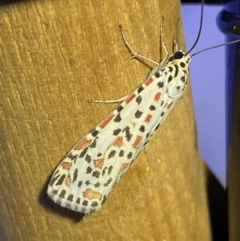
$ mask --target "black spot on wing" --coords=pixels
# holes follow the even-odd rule
[[[97,139],[99,137],[96,137],[93,142],[88,146],[91,148],[95,148],[96,147]]]
[[[98,202],[94,201],[93,201],[91,205],[93,207],[94,207],[98,206]]]
[[[135,114],[136,119],[137,118],[140,118],[142,116],[143,112],[139,110],[137,110]]]
[[[139,93],[144,89],[142,85],[140,86],[139,87],[137,91]]]
[[[59,178],[60,174],[58,175],[54,174],[54,175],[51,179],[49,185],[49,186],[53,186],[54,182]]]
[[[177,65],[174,65],[175,69],[174,77],[176,77],[178,74],[179,70]]]
[[[66,190],[62,190],[59,196],[60,198],[64,199],[66,194]]]
[[[82,181],[79,181],[78,184],[79,189],[82,185]]]
[[[57,195],[58,194],[58,190],[52,190],[51,193],[51,195]],[[56,203],[61,204],[61,200],[59,198],[56,202]]]
[[[114,179],[110,178],[109,179],[109,180],[102,185],[106,187],[112,182],[112,180]]]
[[[95,129],[93,129],[91,133],[93,137],[96,137],[98,134],[100,132]]]
[[[88,165],[86,172],[87,174],[92,172],[93,169],[89,166]]]
[[[180,62],[180,66],[183,68],[185,68],[186,64],[184,62]]]
[[[184,84],[186,80],[185,76],[182,76],[181,79],[181,80]]]
[[[143,132],[145,131],[145,126],[143,125],[141,125],[139,129],[142,133]]]
[[[57,185],[62,185],[62,184],[66,177],[65,173],[64,175],[61,176],[56,184]]]
[[[158,72],[154,73],[154,75],[157,79],[158,78],[160,77],[160,73],[157,71]]]
[[[75,160],[79,157],[76,155],[74,155],[70,152],[67,156],[68,158],[72,160]]]
[[[131,153],[133,152],[129,152],[127,156],[128,159],[131,159],[133,154]]]
[[[85,148],[84,148],[82,152],[81,152],[79,156],[80,158],[84,157],[84,156],[87,152],[88,151],[88,147],[87,147]]]
[[[130,133],[130,129],[131,128],[127,127],[122,131],[125,132],[125,136],[128,142],[129,141],[130,141],[132,137],[132,134]]]
[[[72,183],[73,183],[77,180],[78,174],[78,169],[76,168],[73,175],[73,179]]]
[[[162,88],[164,85],[163,81],[159,81],[157,85],[158,85],[159,88]]]
[[[113,132],[113,135],[117,136],[121,131],[121,129],[119,127],[117,130],[116,128]]]
[[[124,150],[121,150],[119,153],[119,157],[125,156],[124,155]]]
[[[108,169],[108,175],[110,175],[113,169],[113,166],[110,166]]]
[[[55,178],[59,173],[59,170],[57,169],[54,174]]]
[[[93,185],[96,187],[100,187],[102,185],[98,182]]]
[[[74,195],[72,194],[70,194],[67,199],[68,201],[72,202],[73,200]]]
[[[86,162],[90,163],[91,161],[91,156],[88,154],[86,154],[85,158]]]
[[[102,172],[102,176],[104,176],[106,172],[107,167],[104,167],[103,171]]]
[[[92,174],[92,176],[98,178],[100,176],[100,172],[98,171],[94,171]]]
[[[117,109],[118,112],[120,112],[123,108],[122,104],[121,106],[120,104]]]
[[[139,105],[142,101],[142,97],[140,95],[136,98],[136,101]]]
[[[119,114],[114,118],[114,122],[120,122],[122,120],[120,114]]]
[[[152,111],[156,110],[156,107],[154,105],[150,105],[149,109]]]
[[[109,153],[108,158],[111,158],[115,156],[116,152],[117,151],[113,150]]]

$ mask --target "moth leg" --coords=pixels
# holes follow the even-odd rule
[[[152,69],[148,76],[149,77],[150,77],[154,74],[161,69],[166,66],[166,65],[169,61],[169,57],[170,58],[174,55],[169,55],[169,54],[166,43],[165,44],[164,35],[164,30],[163,25],[164,21],[164,17],[161,18],[160,27],[160,34],[161,44],[163,47],[166,54],[166,56],[164,58],[156,67]]]
[[[146,155],[147,151],[147,150],[150,138],[149,138],[148,142],[144,145],[144,151]]]
[[[160,29],[160,36],[162,45],[165,51],[167,57],[163,58],[166,59],[166,58],[168,59],[169,54],[166,43],[165,44],[164,35],[164,30],[163,25],[164,21],[164,17],[161,18]]]
[[[127,46],[133,57],[134,58],[144,59],[153,63],[158,66],[159,64],[159,63],[149,58],[144,56],[144,55],[138,53],[132,48],[127,39],[123,30],[122,26],[120,25],[119,27],[125,44]]]
[[[177,37],[179,28],[179,24],[180,20],[178,17],[177,22],[175,29],[173,42],[174,48],[174,52],[177,52],[179,50],[177,41]]]
[[[128,96],[129,95],[122,97],[116,100],[92,100],[92,102],[97,103],[118,103],[124,101]]]

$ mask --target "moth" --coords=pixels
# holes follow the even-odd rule
[[[83,213],[87,215],[100,209],[115,186],[121,179],[137,156],[147,145],[151,137],[156,130],[163,122],[175,105],[182,97],[187,85],[188,70],[191,59],[189,53],[195,46],[200,35],[201,27],[196,41],[191,49],[186,53],[181,50],[177,50],[174,54],[166,56],[162,62],[158,63],[147,58],[137,53],[129,44],[121,27],[120,27],[124,42],[134,57],[146,59],[158,64],[150,73],[146,80],[140,85],[130,94],[122,99],[118,107],[114,110],[92,130],[78,141],[76,145],[71,149],[58,166],[54,172],[49,183],[47,191],[48,196],[56,203],[71,210]],[[161,24],[161,33],[163,42],[163,28]],[[164,41],[162,46],[166,49]]]

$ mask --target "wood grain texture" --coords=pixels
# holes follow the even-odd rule
[[[0,240],[39,241],[76,240],[121,241],[183,240],[206,241],[211,240],[204,172],[202,162],[198,152],[191,94],[189,86],[183,98],[175,107],[149,143],[147,153],[141,153],[123,179],[116,187],[101,210],[93,214],[83,221],[75,223],[75,215],[52,204],[46,197],[46,186],[53,171],[65,154],[78,140],[106,116],[117,105],[111,104],[93,104],[90,99],[117,99],[130,93],[145,79],[150,69],[137,60],[133,59],[124,44],[117,25],[122,25],[131,44],[138,51],[155,60],[165,57],[160,48],[160,17],[165,16],[164,30],[166,43],[170,49],[177,20],[180,16],[180,2],[176,0],[157,1],[126,0],[112,1],[94,0],[42,1],[28,1],[0,6],[0,92],[0,118],[1,122],[0,171]],[[179,46],[184,47],[182,27],[179,31]]]

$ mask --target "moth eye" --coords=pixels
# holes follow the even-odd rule
[[[177,51],[174,55],[174,59],[180,59],[184,56],[183,52],[179,51]]]

